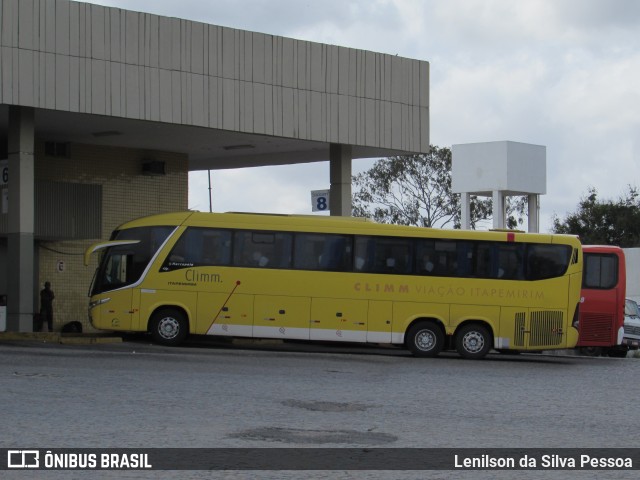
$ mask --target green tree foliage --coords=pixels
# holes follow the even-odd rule
[[[507,197],[506,216],[507,216],[506,220],[507,228],[512,229],[517,229],[523,226],[524,222],[525,212],[528,207],[528,196],[511,196]]]
[[[567,215],[565,219],[561,221],[556,215],[553,219],[553,233],[574,234],[579,236],[583,244],[592,244],[615,245],[625,248],[640,246],[640,195],[637,188],[629,185],[626,192],[616,200],[600,200],[595,188],[590,188],[587,195],[581,199],[575,212]]]
[[[397,156],[378,160],[372,168],[353,177],[354,194],[353,195],[353,216],[371,218],[381,223],[387,223],[428,227],[446,227],[461,228],[461,213],[460,196],[451,192],[451,172],[452,158],[450,149],[431,146],[429,153],[423,155]],[[471,228],[475,228],[478,222],[490,218],[492,211],[492,203],[490,199],[482,199],[472,196],[470,204],[471,216]],[[507,209],[509,229],[522,223],[522,214],[527,202],[520,201],[510,202]]]

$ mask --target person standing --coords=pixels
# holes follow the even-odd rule
[[[53,301],[55,297],[54,293],[51,289],[51,284],[47,281],[44,285],[44,289],[40,293],[40,298],[41,302],[40,309],[41,322],[46,320],[48,327],[48,332],[53,332]]]

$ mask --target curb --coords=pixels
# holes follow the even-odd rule
[[[55,343],[71,345],[109,344],[112,343],[122,343],[122,338],[114,336],[102,334],[63,334],[59,332],[0,332],[0,342],[5,341],[35,341],[43,343]]]

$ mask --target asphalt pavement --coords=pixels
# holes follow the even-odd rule
[[[146,336],[131,336],[118,343],[68,344],[37,341],[0,341],[0,402],[3,406],[1,448],[454,448],[627,448],[640,446],[638,403],[640,359],[525,354],[513,356],[493,354],[480,361],[463,360],[452,351],[432,359],[419,359],[400,348],[356,345],[264,342],[233,343],[197,337],[182,347],[154,346]],[[515,472],[477,471],[384,472],[210,472],[192,471],[168,472],[32,472],[26,477],[23,472],[2,472],[5,478],[458,478],[512,478]],[[562,471],[523,472],[517,478],[637,478],[629,472]]]

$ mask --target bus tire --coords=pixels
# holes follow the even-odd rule
[[[444,345],[444,334],[442,330],[436,323],[423,321],[412,325],[407,332],[406,343],[407,348],[411,351],[413,355],[420,357],[435,357],[440,353]]]
[[[461,327],[457,333],[455,343],[457,352],[464,358],[471,359],[480,359],[485,357],[492,348],[492,338],[489,330],[483,325],[476,323],[471,323]]]
[[[150,330],[152,337],[155,342],[163,345],[174,346],[180,344],[186,337],[188,333],[188,323],[183,312],[177,309],[162,309],[154,313],[150,322]]]

